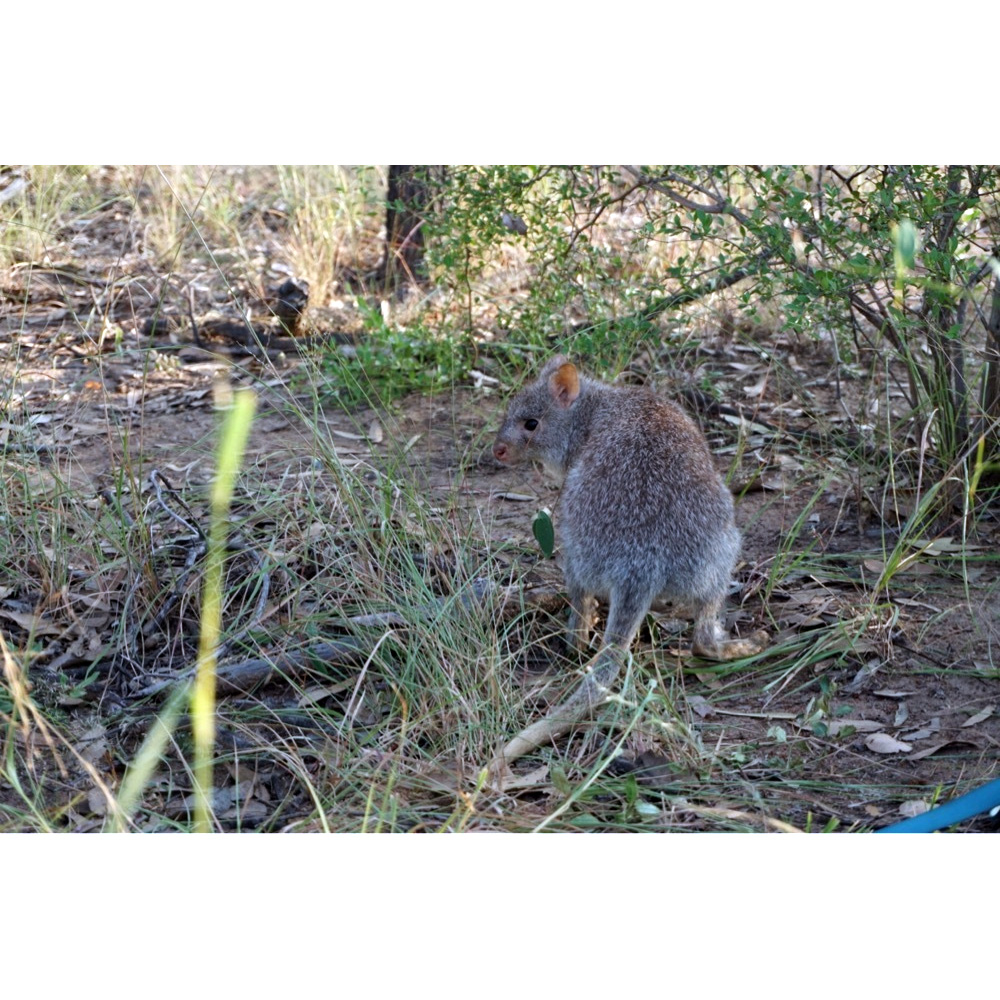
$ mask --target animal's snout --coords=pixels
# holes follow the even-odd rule
[[[494,457],[499,461],[505,463],[509,460],[509,448],[507,444],[499,441],[494,444],[492,449]]]

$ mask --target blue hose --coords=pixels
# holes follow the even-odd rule
[[[971,818],[1000,806],[1000,779],[996,779],[983,786],[924,813],[880,829],[874,832],[881,833],[924,833],[933,832]]]

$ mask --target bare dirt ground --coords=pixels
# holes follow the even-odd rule
[[[745,542],[740,594],[732,603],[730,625],[740,631],[769,628],[776,653],[743,670],[724,670],[692,660],[669,614],[653,615],[636,652],[636,669],[673,686],[682,718],[724,764],[733,803],[722,793],[699,805],[698,790],[719,775],[680,764],[648,732],[631,733],[619,771],[633,771],[641,786],[671,791],[675,805],[664,826],[674,829],[712,829],[714,818],[747,816],[750,802],[800,828],[881,826],[932,802],[939,788],[947,798],[1000,776],[1000,597],[996,556],[1000,533],[996,514],[982,517],[973,535],[963,539],[959,525],[943,526],[929,547],[880,592],[873,590],[894,542],[885,486],[814,441],[752,426],[739,445],[732,422],[708,411],[700,415],[722,468],[732,468]],[[104,340],[80,333],[79,313],[106,271],[66,264],[48,271],[17,272],[0,291],[0,333],[6,410],[0,429],[6,487],[23,490],[26,506],[8,530],[41,536],[64,516],[63,499],[70,493],[96,508],[131,488],[150,496],[149,472],[155,467],[178,493],[202,490],[211,481],[217,417],[212,405],[214,380],[253,371],[261,398],[246,461],[260,487],[278,495],[310,466],[314,447],[289,408],[296,358],[266,366],[234,345],[216,344],[218,354],[141,333],[146,314],[126,298],[117,299],[122,337]],[[401,460],[425,491],[427,505],[466,519],[487,552],[500,552],[521,578],[558,589],[562,581],[557,562],[542,559],[531,537],[531,515],[539,506],[555,507],[557,492],[537,469],[500,470],[486,451],[507,390],[482,390],[470,385],[441,396],[408,398],[387,413],[326,408],[318,418],[327,424],[343,461],[398,475]],[[34,556],[21,579],[0,576],[0,627],[9,650],[35,649],[35,700],[48,697],[95,772],[113,781],[138,744],[138,733],[105,724],[188,662],[164,648],[122,680],[122,661],[76,694],[53,680],[59,672],[77,681],[116,645],[119,604],[87,594],[79,581],[95,571],[97,550],[65,580],[50,580]],[[721,341],[704,346],[714,367],[730,371],[725,398],[744,411],[792,429],[816,425],[810,414],[778,418],[789,397],[776,379],[750,394],[770,365]],[[828,359],[820,352],[778,344],[799,386],[810,385],[813,410],[833,412]],[[99,825],[101,808],[79,769],[59,784],[73,829]],[[544,814],[560,791],[546,778],[526,781],[519,798],[524,815]],[[602,748],[580,734],[561,747],[569,760]],[[522,684],[530,686],[548,671],[545,655],[527,658]],[[639,378],[670,360],[657,348],[636,363]],[[301,793],[285,810],[284,821],[309,807]],[[980,816],[964,829],[995,829],[996,821]],[[518,767],[521,777],[537,772],[539,760],[531,757]],[[0,788],[0,801],[19,801],[10,789]]]

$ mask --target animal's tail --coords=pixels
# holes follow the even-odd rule
[[[489,767],[495,774],[503,771],[511,762],[567,732],[580,722],[589,717],[598,704],[604,701],[611,687],[617,679],[626,660],[627,652],[618,646],[606,646],[587,664],[587,674],[571,695],[548,713],[544,718],[529,726],[507,743]]]

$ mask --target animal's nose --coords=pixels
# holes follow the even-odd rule
[[[507,461],[508,453],[508,447],[505,443],[494,443],[493,450],[493,455],[498,461],[505,462]]]

